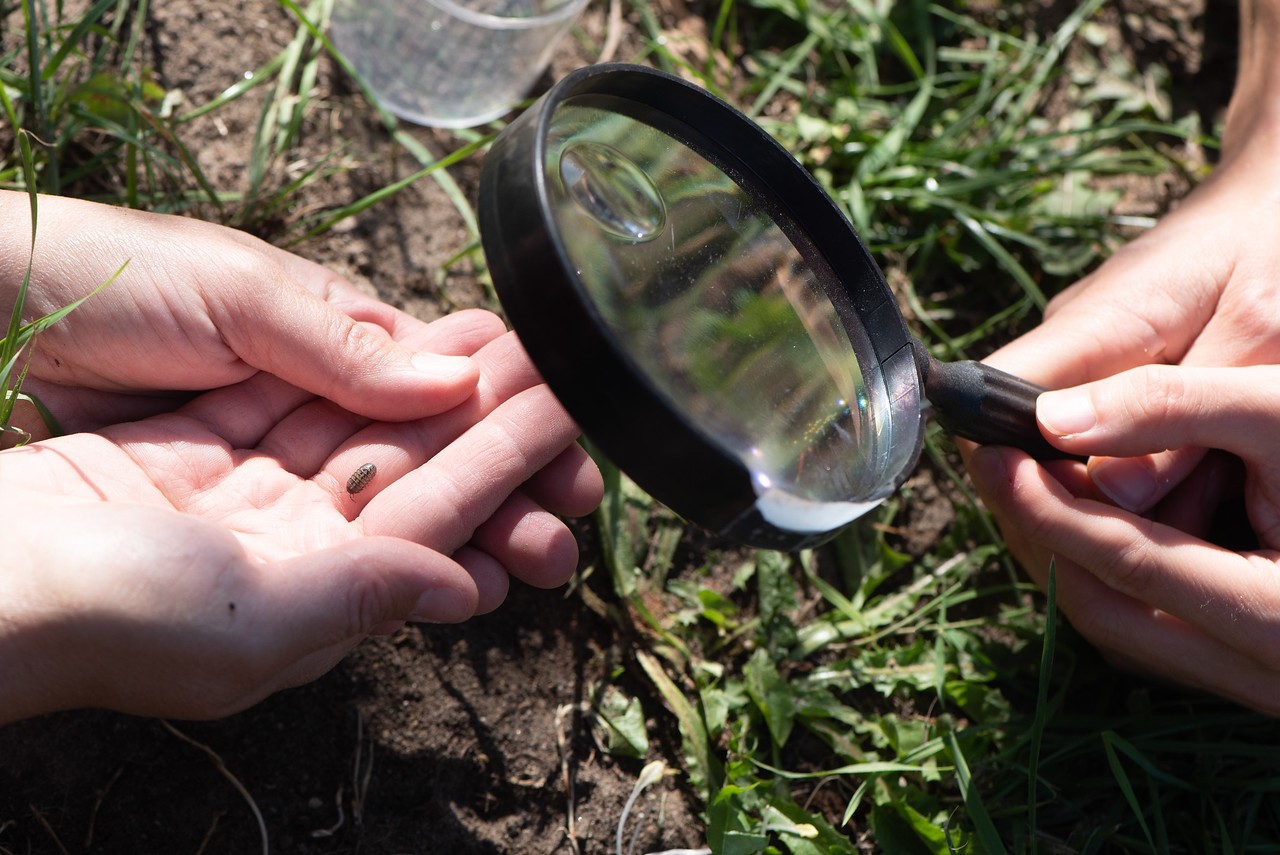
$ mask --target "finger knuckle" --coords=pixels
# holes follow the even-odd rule
[[[506,332],[506,326],[501,317],[490,311],[482,309],[471,308],[461,310],[455,313],[456,322],[463,323],[490,338],[494,338]]]
[[[1106,580],[1109,586],[1131,596],[1145,600],[1146,595],[1159,580],[1161,566],[1155,543],[1143,532],[1129,538],[1119,546],[1106,574]]]
[[[1244,275],[1233,279],[1229,297],[1223,300],[1213,321],[1228,332],[1234,350],[1238,353],[1270,353],[1280,336],[1280,326],[1277,322],[1274,295],[1274,276],[1271,271],[1254,275]]]
[[[1191,396],[1191,391],[1183,374],[1177,370],[1165,365],[1148,365],[1135,370],[1128,375],[1130,381],[1122,391],[1122,404],[1134,410],[1138,421],[1160,423],[1186,412]]]
[[[1018,480],[1007,485],[1007,493],[1004,499],[1004,506],[1010,508],[1015,516],[1011,521],[1020,531],[1023,538],[1029,542],[1048,545],[1057,542],[1059,521],[1056,512],[1056,508],[1047,503]]]
[[[250,277],[255,280],[261,280],[264,273],[264,258],[260,245],[256,240],[242,241],[238,240],[234,242],[226,242],[219,247],[219,267],[221,276],[231,281],[243,281],[242,277]]]
[[[1104,653],[1124,652],[1129,645],[1126,635],[1127,618],[1118,612],[1116,601],[1103,597],[1088,597],[1081,599],[1077,597],[1073,600],[1069,599],[1062,604],[1064,612],[1072,626],[1093,645]]]
[[[370,374],[374,362],[369,359],[381,350],[382,343],[376,340],[369,327],[343,316],[333,316],[331,322],[341,327],[340,333],[341,347],[333,352],[335,375],[340,376],[358,376]]]
[[[472,482],[461,480],[463,476],[460,472],[441,469],[432,482],[429,520],[423,534],[424,543],[429,547],[449,553],[468,541],[477,525],[471,520],[469,509],[477,503],[477,493],[481,488]]]
[[[1272,549],[1280,548],[1280,472],[1268,470],[1263,477],[1250,478],[1246,488],[1246,501],[1250,509],[1249,522],[1258,541],[1262,546]]]
[[[392,587],[387,580],[378,575],[366,574],[350,589],[347,598],[347,612],[345,616],[345,638],[359,638],[379,623],[395,616],[396,599]]]

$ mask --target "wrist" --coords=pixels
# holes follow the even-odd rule
[[[1235,86],[1227,112],[1223,138],[1224,160],[1243,149],[1247,141],[1262,137],[1274,142],[1280,142],[1280,59],[1280,0],[1240,0],[1240,30],[1239,67]]]
[[[33,545],[41,535],[39,525],[32,525],[32,512],[19,509],[16,497],[5,497],[6,530],[15,536],[6,539],[4,561],[0,563],[0,725],[48,712],[76,706],[63,690],[64,667],[60,664],[62,649],[59,627],[68,617],[59,613],[38,582],[49,569],[43,565]],[[36,514],[52,512],[46,507],[34,509]],[[0,455],[0,481],[3,477],[3,455]]]
[[[0,617],[0,726],[40,714],[66,708],[71,705],[62,701],[53,686],[40,641],[41,636],[46,634],[18,619],[7,616]]]

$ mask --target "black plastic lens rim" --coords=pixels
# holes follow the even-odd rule
[[[752,546],[790,551],[813,547],[833,537],[848,521],[821,531],[793,531],[770,523],[760,513],[750,471],[672,406],[610,335],[575,272],[574,264],[555,229],[545,167],[547,130],[557,107],[570,99],[584,99],[636,118],[692,147],[779,213],[778,220],[801,232],[809,261],[830,269],[827,294],[847,325],[865,330],[890,390],[918,389],[910,336],[884,277],[849,222],[807,171],[777,142],[745,115],[698,87],[658,70],[628,64],[603,64],[570,73],[505,129],[484,159],[478,205],[481,237],[494,285],[509,320],[548,385],[590,440],[641,487],[680,515],[718,535]],[[897,488],[918,460],[923,439],[923,420],[916,411],[916,424],[892,424],[898,450],[900,461],[886,482],[886,494]]]

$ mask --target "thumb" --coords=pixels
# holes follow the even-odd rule
[[[237,624],[236,633],[247,653],[249,678],[215,710],[241,710],[278,689],[310,683],[329,671],[366,636],[409,619],[440,622],[461,622],[475,613],[479,593],[468,572],[452,560],[427,548],[392,538],[363,538],[332,548],[267,565],[260,565],[250,591],[244,591],[227,607]]]
[[[281,659],[289,663],[334,646],[347,647],[382,626],[408,620],[443,623],[463,622],[475,613],[479,595],[471,574],[451,558],[412,542],[386,537],[364,537],[336,547],[290,559],[270,567],[261,577],[254,606],[269,615]]]
[[[379,327],[357,321],[304,288],[296,287],[269,297],[256,297],[230,311],[219,331],[230,348],[248,365],[276,376],[351,411],[378,420],[408,420],[438,414],[459,404],[473,393],[480,373],[470,358],[417,350],[398,343]]]
[[[984,359],[998,368],[1054,389],[1071,386],[1145,364],[1179,361],[1214,312],[1220,285],[1229,276],[1219,253],[1201,252],[1189,263],[1190,247],[1199,245],[1195,222],[1169,219],[1152,231],[1122,248],[1096,271],[1050,301],[1042,324]]]

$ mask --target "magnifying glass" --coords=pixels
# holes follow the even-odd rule
[[[948,431],[980,443],[1017,446],[1040,458],[1064,457],[1039,434],[1034,403],[1042,388],[976,362],[941,363],[910,335],[883,275],[841,211],[797,161],[752,120],[700,88],[646,66],[605,64],[570,73],[502,132],[484,160],[479,200],[480,230],[496,291],[512,325],[549,386],[588,437],[642,488],[679,514],[718,535],[749,545],[791,551],[819,545],[894,492],[913,469],[921,453],[927,408]]]

